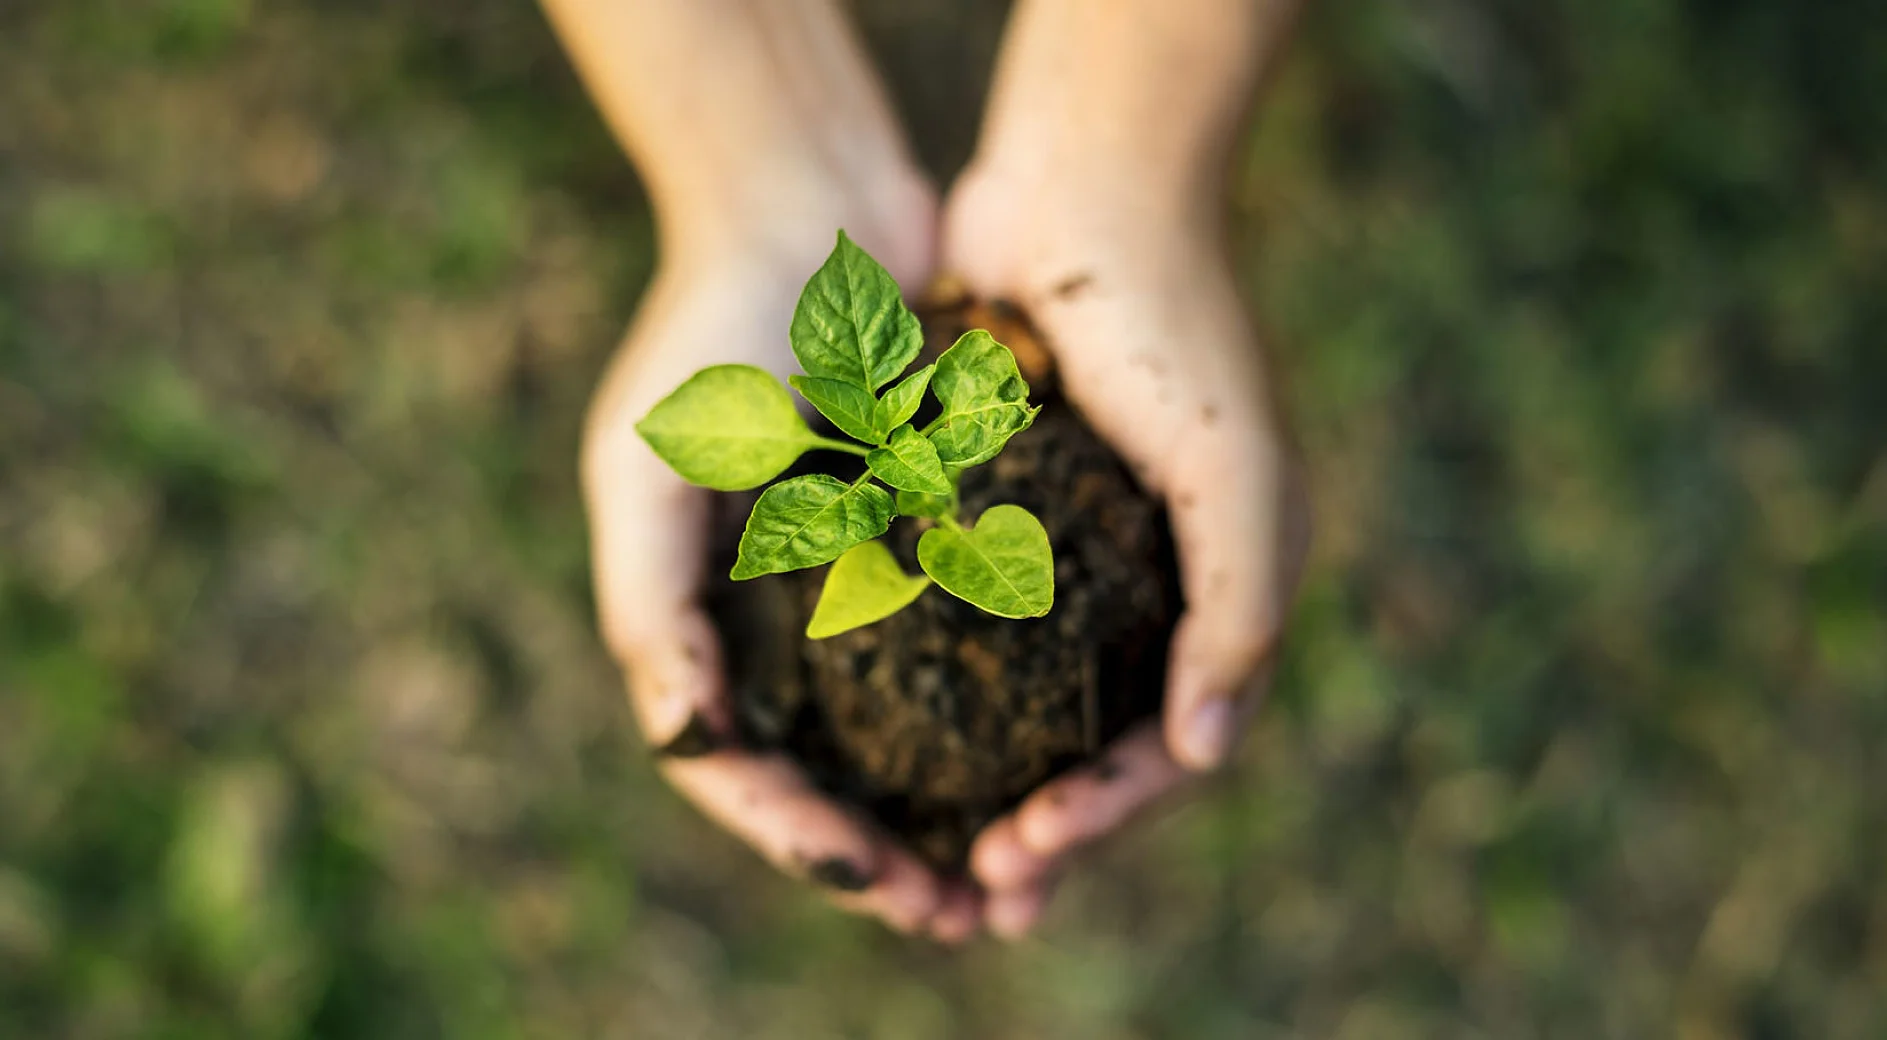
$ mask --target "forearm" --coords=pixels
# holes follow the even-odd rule
[[[1015,11],[999,62],[988,115],[976,159],[976,166],[999,176],[1050,185],[1077,170],[1086,183],[1149,207],[1182,204],[1216,209],[1231,148],[1253,90],[1289,31],[1299,0],[1023,0]],[[1160,213],[1161,220],[1202,214]]]
[[[899,210],[927,189],[900,136],[879,83],[834,0],[542,0],[545,8],[597,104],[642,175],[661,229],[666,253],[777,234],[782,218],[812,229],[822,220],[896,224]],[[817,248],[829,249],[832,227],[824,227]],[[848,227],[861,241],[873,237],[868,228]]]

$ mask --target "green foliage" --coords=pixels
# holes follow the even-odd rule
[[[953,487],[932,443],[907,423],[897,428],[886,441],[886,447],[871,449],[866,458],[874,476],[895,489],[937,495],[948,495]]]
[[[956,482],[963,468],[989,461],[1036,415],[1013,355],[982,329],[965,334],[939,359],[875,394],[914,361],[922,346],[921,330],[890,275],[841,231],[834,250],[803,291],[790,331],[792,348],[807,373],[788,378],[794,390],[860,447],[821,438],[803,423],[784,388],[764,370],[735,364],[704,369],[655,406],[636,428],[663,460],[688,481],[719,490],[747,490],[778,476],[809,447],[833,447],[865,456],[867,470],[850,484],[822,474],[793,477],[762,492],[749,517],[730,577],[739,580],[842,560],[833,569],[807,634],[818,639],[879,620],[913,601],[932,580],[907,576],[878,538],[898,514],[942,523],[919,538],[919,562],[940,587],[996,615],[1038,617],[1053,605],[1053,557],[1041,524],[1018,506],[998,506],[987,511],[975,531],[964,530],[957,516]],[[923,432],[910,425],[928,389],[935,388],[940,414]],[[875,479],[896,490],[896,499],[871,481]]]
[[[768,488],[755,504],[740,541],[733,578],[742,579],[818,565],[833,560],[858,543],[884,534],[896,510],[889,494],[874,485],[861,482],[848,485],[830,476],[816,474],[792,478]]]
[[[532,6],[512,0],[395,4],[270,0],[211,48],[179,53],[173,12],[203,0],[0,2],[0,888],[0,1036],[397,1040],[420,1037],[652,1036],[1103,1037],[1887,1037],[1887,588],[1887,53],[1879,4],[1759,0],[1311,5],[1229,167],[1224,245],[1271,328],[1267,348],[1318,485],[1319,552],[1236,784],[1213,785],[1058,897],[1046,941],[914,953],[769,874],[737,841],[713,840],[642,761],[595,635],[584,520],[571,455],[601,349],[656,263],[653,224],[615,146]],[[1007,3],[853,3],[930,169],[961,166]],[[496,164],[521,184],[512,257],[466,297],[452,168]],[[240,899],[201,888],[189,863],[241,874]],[[240,857],[187,851],[227,827]],[[187,408],[150,382],[159,369],[197,396]]]
[[[921,568],[942,588],[992,614],[1012,618],[1044,616],[1052,608],[1054,588],[1053,558],[1047,534],[1038,520],[1026,510],[1012,505],[997,505],[985,511],[972,530],[950,523],[927,531],[920,538],[917,555]]]
[[[899,490],[895,496],[896,507],[900,515],[904,516],[933,518],[954,517],[957,510],[957,500],[954,491],[949,494],[934,494]]]
[[[1028,387],[1019,372],[1012,354],[983,330],[972,330],[964,334],[938,361],[932,387],[944,410],[927,432],[943,463],[963,467],[978,465],[996,456],[1011,436],[1030,426],[1038,410],[1027,406]]]
[[[688,482],[718,490],[746,490],[772,480],[819,440],[800,417],[787,390],[770,374],[754,366],[721,365],[701,370],[661,401],[637,425],[638,433],[664,461]]]
[[[900,289],[888,272],[840,231],[834,251],[804,288],[789,329],[792,348],[807,375],[848,383],[872,392],[896,376],[917,356],[922,346],[922,333],[915,315],[904,305]]]
[[[926,365],[886,390],[874,407],[873,422],[874,438],[881,437],[911,420],[918,408],[935,370],[935,365]]]
[[[906,575],[890,551],[882,542],[874,540],[856,545],[833,563],[806,631],[807,638],[822,639],[887,618],[916,599],[932,581],[928,577]]]
[[[875,414],[878,402],[868,390],[841,380],[796,375],[789,377],[789,383],[818,411],[849,437],[868,443],[877,443],[884,434],[875,427]]]

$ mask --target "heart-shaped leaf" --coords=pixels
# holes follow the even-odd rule
[[[1047,615],[1053,604],[1054,562],[1047,534],[1038,520],[1026,510],[1014,505],[997,505],[984,512],[972,530],[947,525],[923,532],[916,553],[921,567],[942,588],[990,613],[1011,619]]]
[[[837,380],[795,375],[788,380],[799,393],[842,432],[869,445],[881,443],[882,434],[875,429],[874,414],[878,403],[869,392],[849,383]]]
[[[885,533],[894,514],[893,501],[887,492],[870,483],[847,484],[821,473],[793,478],[768,487],[756,502],[739,543],[737,560],[730,576],[737,580],[804,568],[831,561],[855,545]]]
[[[876,404],[873,417],[876,438],[882,438],[901,425],[909,421],[918,409],[935,369],[935,365],[926,365],[886,390]]]
[[[720,365],[702,369],[656,405],[636,426],[637,432],[674,471],[690,483],[723,491],[744,490],[761,485],[789,467],[817,438],[801,418],[786,388],[766,370],[746,365]]]
[[[1010,351],[992,338],[987,331],[977,329],[964,334],[937,362],[931,386],[943,407],[941,417],[926,430],[944,464],[962,467],[973,466],[996,456],[1011,436],[1030,426],[1039,408],[1030,408],[1027,402],[1029,390]]]
[[[855,545],[833,563],[806,631],[807,638],[821,639],[882,620],[913,602],[931,583],[930,578],[905,574],[890,551],[882,542],[874,540]]]
[[[840,231],[835,249],[806,285],[799,300],[789,330],[791,346],[807,375],[846,382],[872,393],[894,378],[917,356],[923,341],[918,320],[904,304],[900,289],[888,272]]]
[[[873,474],[890,486],[900,490],[948,496],[952,486],[938,457],[937,450],[928,439],[906,423],[893,431],[885,447],[871,450],[865,458]]]

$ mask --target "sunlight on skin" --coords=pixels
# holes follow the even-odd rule
[[[948,888],[906,852],[883,845],[786,762],[721,748],[663,765],[678,788],[781,868],[798,874],[838,857],[851,867],[823,877],[877,882],[837,901],[898,926],[956,939],[982,921],[1002,936],[1023,934],[1042,914],[1052,874],[1069,851],[1118,825],[1193,770],[1219,766],[1257,698],[1300,568],[1309,526],[1293,455],[1285,443],[1261,352],[1216,245],[1222,168],[1243,107],[1296,6],[1292,1],[1176,0],[1154,11],[1118,0],[1023,0],[1011,21],[977,158],[953,194],[943,236],[943,263],[982,297],[1010,299],[1032,313],[1056,352],[1065,391],[1173,514],[1188,608],[1175,639],[1163,741],[1149,729],[1110,751],[1128,771],[1106,782],[1089,772],[1062,779],[982,837],[976,861],[991,868],[988,897]],[[906,287],[927,283],[939,234],[934,196],[913,165],[878,84],[836,4],[748,5],[729,0],[620,6],[595,0],[545,0],[548,11],[609,123],[637,163],[657,213],[663,266],[591,411],[583,468],[593,530],[600,627],[627,672],[636,714],[652,744],[726,738],[730,724],[713,628],[696,605],[708,517],[705,493],[686,487],[634,436],[633,425],[655,401],[704,365],[742,361],[782,374],[793,366],[784,335],[798,287],[843,226]]]
[[[545,7],[597,103],[638,166],[655,208],[662,250],[660,269],[591,408],[581,469],[591,518],[599,626],[625,671],[632,704],[647,741],[659,749],[688,733],[695,756],[664,758],[663,774],[704,812],[785,872],[857,891],[831,891],[834,903],[909,932],[924,928],[945,900],[941,881],[911,855],[875,837],[849,812],[821,794],[786,759],[712,747],[732,732],[717,635],[696,601],[705,563],[709,493],[686,485],[636,436],[634,425],[651,406],[699,369],[717,363],[750,363],[782,376],[796,367],[785,336],[800,289],[842,226],[907,286],[928,279],[935,225],[935,194],[917,171],[854,35],[836,4],[755,5],[719,0],[624,5],[594,0],[546,0]],[[959,936],[973,906],[958,895],[937,930]]]
[[[1035,926],[1066,857],[1180,786],[1188,774],[1220,767],[1267,688],[1275,650],[1308,550],[1309,514],[1296,458],[1284,432],[1264,354],[1218,242],[1228,149],[1259,76],[1286,35],[1296,4],[1187,0],[1152,11],[1131,4],[1024,0],[1010,26],[979,151],[946,205],[942,263],[981,298],[1012,300],[1030,315],[1055,357],[1066,395],[1172,513],[1186,607],[1173,639],[1163,722],[1131,732],[1094,764],[1049,784],[979,837],[971,858],[976,875],[990,890],[986,920],[994,933],[1014,937]]]

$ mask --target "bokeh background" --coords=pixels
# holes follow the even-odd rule
[[[1301,1038],[1883,1037],[1887,1025],[1887,17],[1865,0],[1471,0],[1316,4],[1242,147],[1228,216],[1241,279],[1273,330],[1315,482],[1322,536],[1278,693],[1231,775],[1199,801],[1110,845],[1069,886],[1038,941],[947,953],[832,913],[691,813],[652,774],[591,628],[574,456],[581,408],[654,263],[644,198],[527,0],[9,0],[0,3],[0,1037]],[[927,0],[859,10],[927,161],[945,175],[967,154],[1003,7]]]

